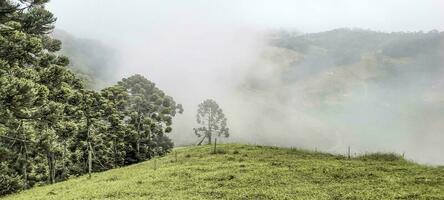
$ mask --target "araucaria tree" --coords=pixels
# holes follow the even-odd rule
[[[163,155],[172,149],[173,144],[166,134],[172,131],[172,118],[183,111],[182,107],[142,75],[135,75],[125,79],[113,86],[97,91],[86,88],[84,82],[68,68],[69,59],[57,52],[61,49],[61,41],[52,38],[49,34],[54,27],[55,18],[44,6],[49,0],[0,0],[0,196],[46,183],[54,183],[75,176],[122,166],[152,158],[154,156]]]
[[[164,135],[172,131],[172,118],[178,113],[182,113],[183,111],[181,104],[176,104],[172,97],[168,96],[161,90],[156,87],[155,84],[140,75],[134,75],[119,82],[118,86],[124,88],[128,94],[127,109],[126,107],[127,116],[126,125],[127,123],[129,137],[127,141],[127,159],[124,161],[129,164],[141,161],[152,157],[155,155],[162,155],[169,151],[173,146],[173,143]]]
[[[198,106],[197,115],[196,114],[197,123],[202,127],[194,128],[195,133],[198,137],[202,138],[198,144],[199,146],[206,139],[208,140],[208,144],[212,144],[212,137],[218,137],[222,136],[227,137],[229,136],[229,130],[227,127],[227,120],[222,110],[219,106],[215,101],[211,99],[207,99]]]

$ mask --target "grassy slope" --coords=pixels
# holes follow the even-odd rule
[[[432,168],[410,163],[400,159],[393,161],[379,161],[372,157],[348,160],[340,156],[290,149],[242,145],[221,145],[220,149],[224,151],[218,154],[211,154],[211,146],[181,148],[165,157],[122,168],[94,174],[91,180],[84,176],[49,186],[38,187],[4,198],[7,199],[213,199],[217,198],[232,199],[444,199],[444,167]],[[387,159],[393,158],[388,155]]]

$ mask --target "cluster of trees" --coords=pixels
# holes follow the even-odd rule
[[[55,16],[43,7],[48,0],[31,0],[9,1],[0,1],[0,195],[10,193],[39,184],[52,183],[83,174],[122,166],[145,160],[157,155],[163,155],[173,147],[173,143],[165,134],[171,131],[172,118],[183,111],[182,107],[143,76],[137,75],[124,79],[113,86],[97,91],[86,88],[82,80],[66,67],[69,63],[68,58],[57,53],[61,48],[61,42],[47,35],[54,29]]]

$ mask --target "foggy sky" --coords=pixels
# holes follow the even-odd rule
[[[359,1],[355,0],[321,1],[264,0],[178,1],[159,0],[155,1],[129,0],[52,0],[48,7],[58,18],[56,28],[62,29],[75,36],[99,40],[116,50],[120,58],[120,69],[114,72],[120,77],[140,73],[157,84],[159,88],[184,105],[185,113],[174,118],[175,128],[173,134],[185,135],[184,143],[198,141],[192,132],[195,122],[195,114],[198,104],[205,99],[212,98],[218,102],[228,117],[228,123],[234,140],[254,143],[273,144],[284,146],[293,146],[339,152],[352,143],[353,148],[362,151],[394,151],[400,153],[407,152],[407,157],[426,163],[444,163],[444,158],[436,153],[442,149],[439,144],[428,142],[416,147],[415,140],[407,137],[394,135],[389,141],[383,134],[371,136],[372,140],[361,133],[364,127],[348,127],[349,131],[338,132],[339,129],[318,115],[307,114],[306,110],[282,104],[269,94],[241,94],[237,89],[247,76],[254,76],[272,85],[273,89],[286,94],[293,90],[294,95],[288,96],[293,101],[303,103],[295,90],[302,85],[282,85],[275,76],[278,73],[276,63],[271,63],[261,57],[266,46],[264,38],[267,31],[281,29],[305,32],[318,32],[344,27],[368,29],[387,32],[444,30],[444,2],[436,0],[387,0]],[[276,111],[281,111],[257,121],[251,119],[265,114],[263,109],[269,107]],[[347,113],[359,113],[362,104],[353,105],[353,102],[347,104],[352,111]],[[388,114],[378,111],[373,118],[362,118],[365,122]],[[368,113],[374,111],[369,108],[361,112]],[[356,90],[357,97],[364,90]],[[408,142],[401,143],[400,137]],[[436,127],[438,134],[441,126]]]
[[[52,0],[47,7],[58,17],[57,27],[68,31],[79,36],[99,38],[108,42],[121,43],[136,42],[138,37],[142,36],[147,32],[156,31],[156,27],[162,24],[180,23],[187,24],[191,29],[195,26],[209,24],[253,27],[265,29],[270,28],[292,28],[304,32],[318,32],[343,27],[359,28],[390,32],[395,31],[444,30],[444,2],[439,0],[338,0],[334,1],[328,0],[272,0],[220,0],[216,1],[198,0],[177,1],[167,0],[152,0],[148,1],[136,0]]]

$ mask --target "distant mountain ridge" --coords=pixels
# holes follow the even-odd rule
[[[249,130],[267,144],[311,146],[316,145],[330,151],[339,151],[346,148],[346,144],[353,144],[363,151],[387,148],[402,152],[411,149],[408,153],[411,157],[425,162],[442,163],[444,159],[435,153],[444,151],[444,147],[435,141],[443,140],[444,120],[444,59],[444,32],[433,31],[427,32],[405,32],[387,33],[358,29],[336,29],[318,33],[302,34],[294,32],[280,31],[269,36],[269,44],[263,51],[258,61],[250,66],[249,70],[239,88],[242,98],[254,113],[247,115],[253,125]],[[286,141],[277,140],[268,134],[277,131]]]
[[[100,89],[113,83],[117,80],[118,76],[117,72],[118,66],[117,56],[115,50],[108,46],[107,46],[96,40],[79,38],[74,36],[63,30],[57,29],[53,32],[54,37],[62,41],[62,49],[60,53],[69,57],[70,61],[69,67],[85,79],[90,88]]]
[[[365,55],[373,54],[380,58],[387,57],[397,59],[426,57],[430,60],[435,62],[434,65],[442,64],[442,57],[444,54],[444,32],[432,31],[426,33],[422,32],[400,32],[388,33],[372,31],[360,29],[347,29],[343,28],[324,32],[307,34],[294,34],[287,32],[278,32],[271,40],[271,44],[277,47],[292,50],[304,54],[308,59],[302,60],[306,62],[313,56],[316,56],[314,62],[308,62],[315,67],[322,64],[335,65],[345,65],[358,62]],[[295,63],[299,65],[305,63]],[[434,67],[429,65],[426,67]]]
[[[346,71],[356,76],[367,77],[368,81],[389,84],[396,84],[397,81],[407,81],[413,84],[416,80],[436,82],[442,78],[444,62],[444,32],[433,31],[427,32],[398,32],[388,33],[359,29],[348,29],[344,28],[324,32],[307,34],[300,34],[288,32],[279,32],[273,35],[270,40],[270,45],[281,50],[272,52],[267,56],[281,59],[278,64],[282,69],[281,77],[286,83],[301,81],[319,76],[324,73],[332,73],[342,71]],[[290,60],[285,63],[285,59]],[[284,61],[285,66],[281,66]]]

